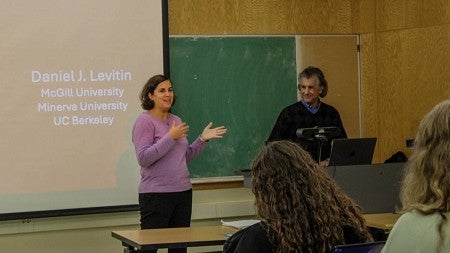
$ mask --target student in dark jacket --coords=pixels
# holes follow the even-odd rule
[[[225,242],[224,253],[287,253],[302,252],[329,253],[335,245],[344,244],[371,242],[373,239],[368,231],[360,208],[345,194],[319,165],[311,158],[310,154],[294,142],[284,140],[271,142],[257,155],[252,164],[252,190],[256,198],[257,215],[261,221],[236,233]]]

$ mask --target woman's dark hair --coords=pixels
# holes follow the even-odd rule
[[[140,95],[141,107],[145,110],[149,110],[153,108],[154,106],[154,101],[153,101],[149,98],[148,94],[154,94],[154,92],[158,85],[162,82],[168,80],[170,81],[169,77],[168,77],[164,75],[156,75],[152,77],[151,77],[144,86],[142,90]],[[176,97],[174,96],[172,104],[172,107],[175,103]]]
[[[367,229],[361,210],[337,185],[327,172],[314,161],[308,152],[296,143],[286,140],[269,142],[252,161],[252,191],[255,195],[257,214],[268,234],[269,239],[275,247],[275,253],[315,252],[319,253],[330,252],[335,245],[345,244],[345,231],[350,229],[354,230],[356,236],[363,242],[369,242],[373,240]]]
[[[328,91],[328,82],[327,82],[323,73],[321,69],[316,67],[315,67],[310,66],[306,68],[299,74],[298,79],[298,81],[301,82],[301,78],[304,78],[309,79],[312,77],[316,76],[319,83],[319,86],[322,87],[322,92],[320,93],[320,97],[322,98],[326,96]]]

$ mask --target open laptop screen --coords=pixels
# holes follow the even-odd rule
[[[333,253],[380,253],[385,244],[385,241],[379,241],[377,242],[367,243],[353,244],[341,245],[335,246],[332,252]]]
[[[381,252],[381,250],[386,242],[384,241],[378,241],[380,242],[362,243],[350,244],[334,246],[332,253],[377,253]]]
[[[369,138],[356,138],[334,139],[332,145],[330,156],[329,166],[357,165],[366,164],[371,164],[377,139],[378,138],[373,137]]]

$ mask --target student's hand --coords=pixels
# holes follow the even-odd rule
[[[327,167],[329,164],[329,160],[324,160],[320,162],[319,165],[319,166],[323,167]]]
[[[218,127],[214,128],[211,128],[213,124],[211,121],[204,129],[200,136],[200,138],[201,140],[206,142],[212,139],[222,138],[223,136],[227,131],[227,129],[223,126]]]
[[[189,126],[185,123],[184,122],[178,125],[177,126],[175,122],[173,122],[171,127],[169,130],[168,134],[175,140],[180,139],[178,138],[186,137],[189,130]]]

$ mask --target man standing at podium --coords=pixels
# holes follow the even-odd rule
[[[313,159],[317,160],[321,166],[327,166],[331,148],[331,140],[337,138],[348,138],[339,113],[334,107],[323,102],[319,99],[326,96],[328,91],[328,84],[321,69],[309,66],[300,73],[298,79],[299,83],[297,87],[301,97],[301,100],[284,108],[280,113],[269,137],[267,141],[284,140],[290,140],[300,144],[312,155]],[[327,138],[309,138],[306,136],[297,136],[297,130],[301,128],[313,128],[315,127],[336,127],[339,133],[332,136],[324,136]]]

